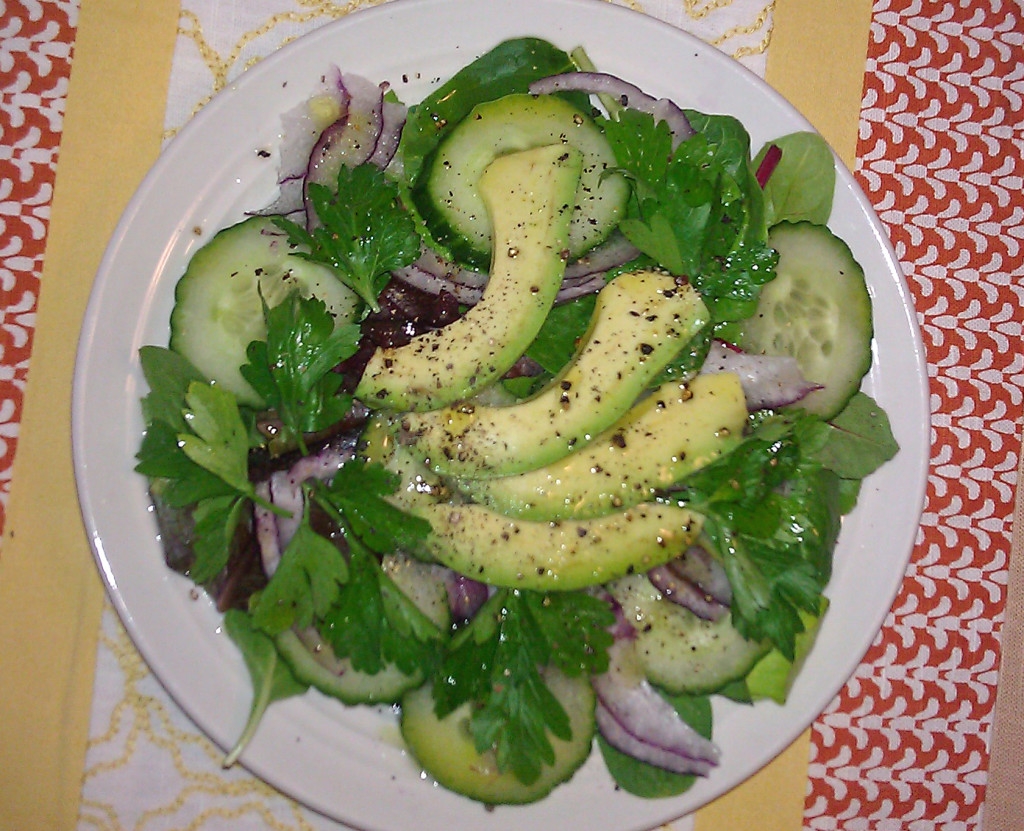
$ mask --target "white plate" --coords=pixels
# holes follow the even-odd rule
[[[192,253],[216,231],[272,200],[281,114],[308,97],[331,62],[375,80],[387,79],[406,102],[416,102],[436,83],[503,39],[521,35],[540,35],[567,49],[582,44],[599,68],[622,75],[654,95],[674,97],[682,106],[737,115],[749,129],[754,145],[809,125],[763,82],[720,53],[672,27],[608,3],[577,0],[404,0],[350,15],[303,38],[263,61],[211,102],[169,146],[131,201],[101,263],[82,334],[74,389],[73,442],[83,516],[111,598],[144,658],[175,700],[213,740],[226,748],[235,740],[247,715],[250,693],[247,671],[207,599],[193,599],[188,581],[165,569],[143,481],[131,470],[143,427],[137,402],[145,391],[137,356],[140,345],[166,343],[174,284]],[[401,747],[392,716],[364,709],[347,709],[314,693],[273,705],[242,761],[255,773],[304,804],[361,829],[437,831],[565,828],[567,817],[588,831],[646,829],[694,810],[757,772],[817,717],[856,668],[890,608],[915,538],[927,470],[929,417],[923,352],[908,292],[882,228],[850,174],[840,171],[833,225],[865,268],[875,304],[875,362],[865,386],[887,410],[903,452],[866,483],[858,510],[846,520],[836,555],[831,607],[815,647],[785,707],[764,703],[751,708],[715,702],[715,737],[723,749],[722,766],[680,798],[647,801],[616,791],[597,752],[574,779],[537,805],[489,811],[426,782]]]

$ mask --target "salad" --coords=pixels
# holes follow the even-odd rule
[[[150,391],[142,403],[146,424],[136,469],[148,479],[168,563],[213,595],[253,677],[250,723],[225,761],[236,760],[271,702],[315,688],[349,705],[396,705],[411,754],[436,782],[484,804],[535,802],[570,777],[597,747],[618,785],[644,797],[675,795],[717,766],[709,696],[783,701],[824,613],[834,543],[862,479],[897,452],[884,413],[858,387],[871,362],[871,308],[862,270],[827,226],[835,175],[830,149],[813,133],[780,137],[755,153],[740,122],[661,101],[541,39],[521,38],[501,43],[410,107],[383,85],[333,69],[308,103],[286,116],[278,201],[219,233],[195,254],[176,288],[169,347],[145,346],[140,357]]]

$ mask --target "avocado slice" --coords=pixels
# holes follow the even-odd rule
[[[541,590],[570,590],[606,582],[632,572],[646,571],[678,556],[699,536],[701,516],[675,505],[644,503],[597,518],[559,522],[533,521],[508,517],[479,504],[453,502],[449,488],[391,435],[386,416],[370,420],[361,438],[359,452],[368,462],[380,464],[399,476],[400,484],[390,500],[405,511],[430,521],[433,532],[413,555],[436,561],[466,575],[494,585]]]
[[[685,508],[658,503],[644,503],[594,519],[547,522],[511,518],[477,504],[424,503],[413,508],[414,513],[430,521],[434,532],[427,539],[427,549],[440,562],[465,575],[494,585],[542,591],[573,590],[601,584],[633,572],[645,572],[678,556],[698,537],[701,527],[701,517]]]
[[[578,150],[562,145],[550,145],[501,156],[490,164],[479,179],[479,192],[491,216],[495,243],[489,279],[481,300],[460,319],[440,329],[422,334],[404,346],[377,349],[363,373],[355,395],[368,406],[400,411],[433,409],[470,396],[505,373],[533,341],[555,299],[564,274],[568,230],[583,161]]]
[[[453,487],[477,502],[507,515],[536,520],[577,519],[598,516],[654,498],[655,491],[673,483],[729,451],[741,440],[748,413],[739,378],[732,372],[699,376],[688,383],[674,381],[663,384],[584,448],[541,468],[512,476],[483,479],[452,478]]]
[[[412,412],[400,418],[401,437],[430,468],[447,475],[480,478],[506,476],[542,467],[582,447],[621,417],[682,347],[708,322],[708,311],[694,287],[667,274],[650,270],[620,274],[599,292],[592,320],[579,351],[569,365],[537,394],[513,406],[486,406],[470,401],[429,412]]]

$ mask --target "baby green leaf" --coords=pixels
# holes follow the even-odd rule
[[[764,187],[767,222],[769,226],[785,221],[795,222],[804,220],[823,225],[827,223],[831,214],[836,177],[834,156],[830,147],[820,135],[810,132],[797,132],[774,140],[761,149],[754,161],[755,168],[761,163],[772,144],[781,150],[780,160]]]
[[[296,679],[287,665],[281,658],[272,639],[253,625],[251,618],[241,610],[233,609],[225,613],[224,622],[225,630],[240,650],[250,675],[253,691],[253,697],[249,717],[240,737],[223,761],[224,768],[232,766],[253,737],[263,716],[270,704],[276,701],[304,693],[308,687]]]

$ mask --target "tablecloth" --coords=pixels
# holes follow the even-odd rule
[[[805,828],[973,828],[981,826],[1005,607],[1024,382],[1022,261],[1022,133],[1018,113],[1024,93],[1024,15],[1019,3],[876,2],[871,9],[869,37],[849,154],[859,180],[886,224],[913,290],[927,349],[932,398],[932,455],[926,508],[907,577],[885,625],[854,677],[812,728],[802,813]],[[82,803],[63,810],[85,828],[158,827],[314,827],[321,821],[242,773],[216,771],[217,754],[166,701],[108,612],[100,636],[96,684],[122,683],[128,696],[99,695],[92,711]],[[0,17],[0,87],[3,91],[0,265],[0,349],[0,508],[14,471],[19,482],[33,478],[14,465],[38,301],[54,260],[43,263],[54,169],[78,10],[72,3],[6,4]],[[750,22],[736,30],[738,57],[763,72],[762,44],[796,104],[827,132],[821,112],[835,119],[836,74],[814,56],[834,16],[849,13],[853,3],[800,18],[804,48],[775,53],[768,44],[773,27],[784,27],[792,2],[737,4]],[[279,27],[211,24],[203,15],[252,13],[247,4],[183,4],[176,68],[189,52],[210,71],[211,89],[241,69],[261,50],[260,37],[292,37],[290,26],[312,25],[349,9],[341,5],[295,2]],[[129,768],[140,741],[151,741],[163,750],[170,788],[142,810],[132,806],[118,772]],[[721,3],[660,3],[655,12],[691,29],[704,24]],[[170,103],[161,120],[169,136],[204,98],[176,89],[172,72]],[[4,527],[5,552],[0,554],[0,592],[11,584],[11,541],[20,527],[14,520]],[[0,770],[4,791],[17,780],[8,774],[18,758],[8,746]],[[209,33],[259,32],[218,43]],[[36,361],[31,395],[46,387]],[[79,542],[73,529],[58,539],[72,549]]]

